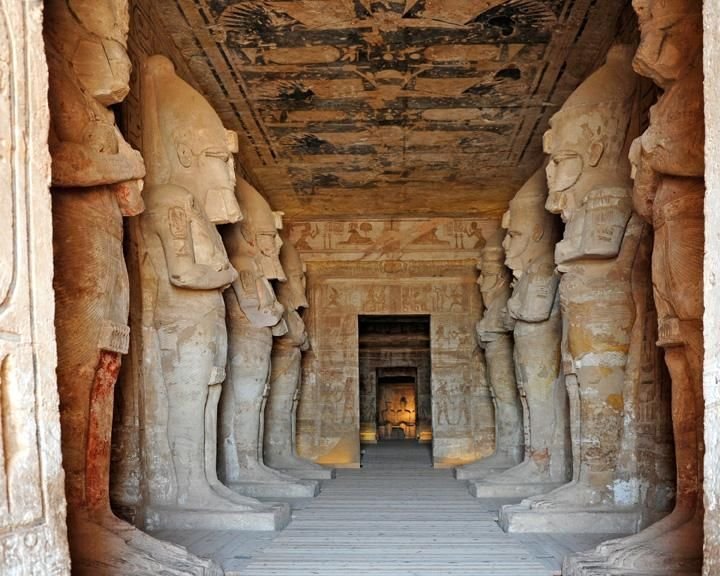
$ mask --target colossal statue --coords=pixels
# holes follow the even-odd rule
[[[306,293],[305,265],[295,247],[285,238],[280,251],[280,262],[287,278],[287,282],[279,283],[277,287],[277,298],[285,309],[284,317],[288,330],[286,334],[276,339],[273,344],[271,360],[270,388],[265,411],[263,456],[266,464],[301,478],[318,479],[331,479],[334,475],[334,471],[298,456],[296,452],[296,414],[301,382],[301,354],[309,349],[309,340],[301,314],[308,305]]]
[[[109,488],[110,453],[114,391],[122,356],[129,350],[129,286],[122,245],[123,231],[122,217],[136,215],[144,209],[141,193],[145,168],[140,153],[130,147],[116,127],[113,114],[107,107],[123,100],[129,89],[130,62],[126,50],[129,5],[123,0],[53,0],[45,3],[45,33],[50,85],[52,183],[55,267],[56,323],[58,354],[57,376],[60,398],[63,454],[68,508],[68,520],[73,574],[161,573],[172,575],[222,573],[213,563],[194,557],[184,549],[158,541],[117,518],[110,509]]]
[[[527,181],[510,203],[509,210],[503,218],[503,226],[507,231],[503,245],[505,252],[505,263],[512,271],[515,278],[512,295],[508,302],[508,311],[513,323],[515,377],[523,406],[525,437],[525,453],[523,462],[503,472],[489,475],[471,485],[471,492],[480,497],[515,497],[543,493],[567,481],[568,469],[566,458],[567,399],[560,371],[560,343],[561,331],[558,286],[559,278],[554,269],[553,253],[558,233],[557,219],[545,210],[547,187],[542,168]]]
[[[617,513],[628,504],[615,498],[614,483],[621,448],[624,408],[624,392],[631,338],[636,317],[632,286],[633,267],[644,232],[644,223],[632,210],[630,171],[627,155],[637,80],[631,66],[632,50],[630,46],[616,45],[609,51],[606,63],[581,84],[552,118],[544,142],[549,159],[547,174],[549,194],[546,206],[549,211],[561,215],[565,225],[564,237],[556,246],[555,261],[561,274],[560,293],[563,328],[562,360],[569,401],[573,464],[573,476],[571,482],[547,494],[528,499],[519,506],[504,508],[502,524],[511,530],[532,530],[534,521],[562,530],[625,533],[634,529],[636,519],[633,512]],[[523,508],[542,513],[542,517],[524,514]]]
[[[483,297],[484,313],[476,327],[478,343],[484,350],[489,384],[495,409],[496,449],[492,455],[477,462],[456,468],[455,473],[457,479],[478,479],[493,473],[504,471],[520,463],[524,454],[523,415],[516,382],[513,354],[512,324],[507,313],[507,303],[511,293],[511,272],[504,266],[505,254],[502,245],[506,232],[501,229],[490,237],[481,252],[480,271],[478,282]]]
[[[289,520],[286,506],[269,506],[239,495],[219,482],[216,471],[217,405],[225,375],[227,340],[222,292],[239,277],[230,263],[215,224],[233,222],[242,216],[234,195],[235,176],[232,155],[237,150],[234,135],[225,130],[217,114],[200,94],[178,77],[171,62],[163,56],[152,56],[145,62],[142,76],[143,152],[147,163],[146,210],[140,218],[146,264],[142,271],[151,277],[143,278],[145,297],[144,305],[150,317],[144,321],[154,327],[159,347],[159,369],[155,381],[147,382],[145,394],[164,399],[166,413],[162,416],[167,445],[149,444],[147,458],[162,459],[169,453],[168,477],[151,482],[146,521],[149,526],[170,528],[275,529]],[[153,359],[150,349],[146,357]]]
[[[263,458],[264,414],[269,388],[273,335],[282,336],[289,330],[283,317],[284,308],[276,299],[269,280],[287,281],[278,254],[282,243],[278,231],[281,226],[281,214],[273,212],[268,204],[256,189],[243,179],[238,179],[236,190],[237,199],[245,216],[244,221],[224,229],[224,237],[231,261],[241,267],[240,280],[225,295],[229,336],[228,378],[221,402],[222,459],[221,472],[224,480],[232,489],[249,496],[276,497],[312,497],[318,493],[319,484],[311,480],[303,480],[267,467]]]
[[[631,159],[635,165],[634,206],[636,211],[652,225],[655,231],[652,265],[653,288],[658,317],[659,346],[664,348],[666,364],[672,380],[672,414],[677,472],[676,503],[671,514],[635,535],[604,543],[591,553],[568,558],[565,563],[568,574],[630,573],[639,570],[648,575],[683,574],[700,574],[702,568],[704,507],[703,502],[703,421],[704,405],[702,385],[703,359],[703,316],[704,177],[704,123],[702,57],[702,3],[697,0],[634,0],[633,5],[640,21],[641,39],[633,64],[637,72],[652,79],[664,92],[651,110],[649,128],[632,144]]]

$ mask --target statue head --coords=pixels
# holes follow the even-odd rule
[[[280,302],[289,309],[293,309],[297,310],[308,307],[306,292],[306,267],[294,245],[285,238],[280,250],[280,260],[282,268],[287,278],[286,282],[278,284],[277,289],[277,295]]]
[[[127,51],[127,40],[129,21],[128,0],[50,0],[45,3],[45,27],[46,35],[63,59],[68,62],[84,90],[102,104],[108,106],[121,102],[129,92],[129,83],[131,64]]]
[[[633,0],[632,4],[638,16],[641,38],[633,63],[634,68],[638,73],[651,79],[658,85],[665,88],[684,75],[689,68],[696,65],[702,49],[703,34],[702,21],[702,0]]]
[[[509,207],[502,220],[502,226],[506,231],[502,246],[505,252],[505,265],[512,270],[514,276],[518,278],[529,269],[530,265],[539,258],[551,256],[557,239],[557,224],[554,216],[545,210],[545,205],[547,197],[547,185],[543,168],[539,168],[520,189],[510,202]]]
[[[216,224],[236,222],[243,218],[234,194],[235,182],[234,154],[238,151],[237,133],[225,129],[218,115],[203,96],[178,76],[171,61],[164,56],[156,55],[146,59],[143,70],[143,153],[147,166],[147,184],[152,185],[172,183],[190,191],[204,209],[210,221]]]
[[[629,187],[629,167],[627,159],[627,151],[629,147],[629,130],[637,83],[631,64],[632,58],[632,47],[624,45],[615,45],[608,53],[606,63],[581,84],[570,96],[559,111],[550,119],[550,128],[544,135],[544,152],[550,156],[546,170],[549,194],[546,207],[550,212],[561,214],[564,223],[570,221],[588,193],[598,187]]]
[[[503,248],[503,243],[505,236],[505,230],[500,228],[489,237],[481,252],[481,258],[479,266],[480,274],[477,282],[483,297],[484,304],[486,309],[496,299],[504,294],[509,297],[511,274],[505,264],[505,252]]]
[[[636,212],[644,219],[649,222],[652,222],[653,207],[654,200],[658,186],[660,182],[660,174],[653,169],[645,156],[642,145],[642,138],[638,137],[632,143],[629,154],[629,158],[632,167],[631,176],[634,182],[633,191],[633,206]]]
[[[280,249],[283,243],[278,231],[282,228],[282,212],[273,212],[266,200],[253,186],[243,179],[239,177],[236,187],[236,196],[245,216],[244,220],[240,225],[244,238],[255,251],[256,258],[263,275],[270,280],[278,280],[283,282],[287,279],[280,261]]]

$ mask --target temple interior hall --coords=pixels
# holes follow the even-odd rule
[[[720,3],[716,0],[0,0],[0,574],[10,576],[385,576],[720,576]]]

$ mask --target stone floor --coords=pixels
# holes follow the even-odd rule
[[[429,445],[398,441],[365,446],[362,469],[338,470],[336,480],[324,481],[322,494],[315,499],[293,500],[293,522],[281,533],[182,531],[162,531],[154,535],[186,546],[196,554],[212,557],[223,565],[228,575],[259,576],[330,576],[357,574],[423,576],[551,576],[559,574],[562,557],[569,552],[590,548],[607,538],[601,535],[579,536],[545,534],[516,536],[503,533],[494,520],[499,502],[478,500],[470,496],[465,483],[453,479],[451,470],[432,470]]]

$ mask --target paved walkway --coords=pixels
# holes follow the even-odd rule
[[[387,442],[366,448],[362,469],[356,470],[339,470],[336,480],[325,482],[321,495],[294,513],[292,523],[266,546],[254,553],[252,559],[238,574],[245,576],[381,576],[392,575],[415,576],[550,576],[555,572],[531,552],[532,548],[502,531],[495,522],[495,512],[469,495],[465,483],[454,480],[451,470],[432,470],[428,447],[413,443]]]

